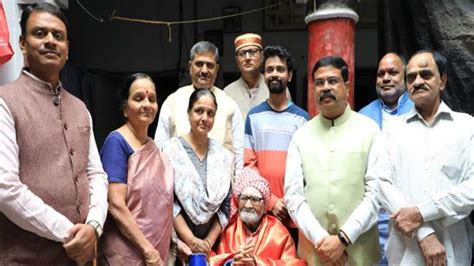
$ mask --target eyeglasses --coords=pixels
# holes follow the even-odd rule
[[[237,52],[237,56],[241,58],[245,58],[247,54],[252,58],[256,56],[260,51],[260,49],[248,49],[246,50],[241,50]]]
[[[412,72],[407,74],[406,79],[407,79],[407,83],[413,83],[416,79],[419,74],[421,78],[425,80],[429,80],[435,75],[433,71],[429,70],[425,69],[427,70],[421,70],[417,72]]]
[[[324,87],[327,81],[329,85],[332,86],[336,86],[338,85],[343,81],[339,78],[334,77],[330,77],[327,79],[318,79],[314,80],[314,83],[315,87]]]
[[[246,204],[248,200],[250,200],[252,205],[255,205],[259,203],[263,200],[263,198],[252,196],[242,195],[238,197],[238,199],[240,204]]]

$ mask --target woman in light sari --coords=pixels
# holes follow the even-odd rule
[[[174,227],[178,237],[178,254],[183,262],[192,253],[209,253],[213,245],[228,222],[230,207],[230,191],[233,168],[233,158],[231,153],[225,149],[216,141],[208,137],[208,133],[212,129],[217,108],[216,98],[210,90],[204,89],[196,89],[190,97],[187,111],[191,129],[189,133],[183,136],[172,138],[163,145],[163,152],[169,159],[175,171],[175,200],[173,213],[174,217]]]
[[[109,213],[100,246],[103,253],[101,263],[112,265],[162,265],[167,261],[173,221],[172,213],[173,203],[173,169],[154,142],[147,134],[149,126],[155,118],[158,108],[155,85],[149,75],[137,73],[127,77],[121,88],[121,96],[123,115],[126,120],[125,124],[108,135],[101,150],[101,159],[109,180]]]

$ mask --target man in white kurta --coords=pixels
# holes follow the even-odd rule
[[[446,60],[440,53],[421,51],[412,57],[407,66],[407,89],[416,106],[388,130],[385,150],[381,150],[384,156],[379,165],[385,169],[380,179],[380,202],[392,215],[390,235],[386,245],[389,264],[420,265],[424,263],[431,265],[471,265],[471,224],[468,218],[473,206],[474,176],[473,164],[474,158],[474,120],[470,115],[452,111],[440,98],[440,93],[445,87],[447,79],[446,70]]]
[[[377,180],[371,171],[378,159],[372,156],[371,150],[374,142],[380,137],[378,125],[370,119],[351,110],[347,102],[348,88],[348,72],[347,65],[341,57],[330,56],[319,60],[313,69],[316,101],[320,109],[321,113],[301,127],[294,134],[289,146],[285,180],[285,198],[289,213],[300,229],[300,241],[298,245],[298,255],[310,265],[319,265],[331,263],[343,263],[347,260],[350,265],[372,265],[378,262],[380,257],[377,230],[375,226],[377,220],[378,206],[376,200]]]
[[[221,90],[213,85],[219,69],[218,58],[218,48],[213,44],[206,41],[202,41],[195,44],[191,50],[191,58],[189,62],[189,72],[192,80],[192,84],[187,86],[181,87],[167,98],[161,107],[155,137],[155,141],[160,147],[166,141],[172,137],[186,134],[190,131],[190,127],[187,110],[190,97],[195,88],[206,88],[212,91],[216,97],[217,103],[217,109],[214,126],[208,135],[217,141],[234,154],[235,168],[238,173],[243,166],[244,125],[241,113],[235,101]]]

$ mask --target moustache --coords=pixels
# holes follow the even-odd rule
[[[319,98],[319,101],[321,101],[325,99],[326,98],[333,98],[331,99],[336,100],[336,98],[334,94],[330,91],[323,91]]]
[[[414,86],[413,92],[411,93],[414,93],[418,91],[419,90],[423,90],[428,91],[428,89],[426,85],[424,84],[420,84],[422,85]]]
[[[269,79],[268,78],[268,83],[274,82],[275,81],[279,83],[283,82],[276,77],[274,77]]]
[[[252,208],[242,208],[241,212],[242,211],[243,212],[252,213],[256,213],[256,211]]]

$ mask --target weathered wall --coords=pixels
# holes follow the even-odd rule
[[[380,46],[385,47],[385,51],[400,51],[408,56],[420,49],[435,49],[441,51],[449,60],[448,76],[448,86],[444,93],[443,98],[451,108],[474,115],[474,2],[467,0],[446,0],[432,1],[412,0],[408,1],[398,0],[383,0],[379,18],[383,19],[384,23],[379,24],[379,29],[383,29],[384,34]]]

